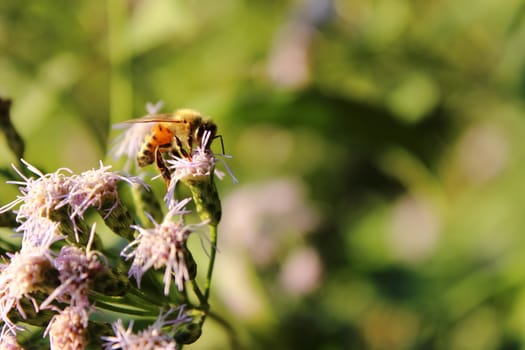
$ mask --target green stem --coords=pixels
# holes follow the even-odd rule
[[[129,292],[127,296],[132,300],[136,301],[139,306],[142,300],[142,302],[146,301],[148,303],[157,307],[161,307],[165,305],[165,302],[160,298],[153,296],[152,296],[140,289],[133,287],[131,287]]]
[[[105,4],[107,5],[108,25],[108,52],[110,64],[110,117],[112,122],[119,121],[123,118],[128,118],[132,114],[133,98],[133,93],[132,86],[130,82],[130,58],[132,54],[129,41],[127,40],[126,31],[128,27],[127,19],[128,17],[126,2],[119,0],[110,0]]]
[[[124,306],[117,304],[108,303],[97,299],[96,307],[101,310],[110,311],[115,313],[119,313],[128,315],[139,316],[141,317],[149,314],[151,317],[155,317],[156,313],[158,312],[158,308],[154,307],[142,308],[132,308]]]
[[[0,130],[5,136],[8,146],[18,160],[19,162],[21,158],[23,158],[25,147],[24,141],[13,125],[11,119],[10,114],[11,100],[0,97]]]
[[[214,225],[209,225],[210,233],[210,240],[211,246],[210,259],[206,278],[205,287],[204,298],[207,302],[209,298],[212,277],[217,248],[217,236],[218,238],[217,229],[217,224],[212,224]]]
[[[208,312],[208,316],[222,326],[228,335],[230,342],[230,347],[235,350],[237,349],[241,349],[241,347],[235,330],[231,324],[225,319],[218,315],[212,312]]]
[[[190,282],[192,286],[193,290],[199,301],[201,307],[203,307],[207,309],[209,305],[208,304],[207,299],[201,291],[197,284],[195,280],[191,280]]]

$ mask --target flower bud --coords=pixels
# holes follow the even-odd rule
[[[116,271],[112,269],[107,269],[104,274],[97,276],[92,283],[92,289],[104,295],[111,296],[122,296],[128,292],[130,288],[130,282],[128,278],[125,273]]]
[[[217,225],[220,221],[222,212],[220,200],[213,176],[210,175],[205,177],[200,177],[186,178],[180,181],[190,188],[196,208],[196,209],[202,221],[206,221],[211,225]]]
[[[185,264],[186,264],[188,272],[188,276],[190,281],[195,279],[197,274],[197,265],[189,249],[185,246],[184,255]]]
[[[123,205],[118,199],[112,198],[108,198],[103,201],[101,207],[96,209],[102,217],[106,225],[114,232],[118,235],[130,241],[135,237],[133,237],[135,230],[130,227],[134,222],[126,206]]]
[[[178,344],[190,344],[194,342],[199,339],[202,333],[202,325],[204,320],[205,314],[203,310],[190,309],[186,311],[185,310],[184,315],[192,319],[190,322],[183,323],[177,327],[174,333],[174,338]]]
[[[12,212],[11,211],[7,211],[7,212],[0,213],[0,227],[16,227],[17,225],[16,219],[16,215]]]
[[[137,185],[132,186],[132,193],[134,204],[135,204],[136,212],[143,224],[148,221],[144,213],[149,215],[157,222],[161,222],[164,216],[159,202],[157,198],[154,194],[152,190],[143,186]]]

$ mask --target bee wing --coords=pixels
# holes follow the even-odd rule
[[[120,128],[129,127],[129,124],[136,124],[157,123],[161,122],[168,123],[179,123],[183,121],[174,119],[173,120],[174,113],[166,113],[164,114],[147,115],[140,118],[128,120],[114,125],[113,128]]]
[[[178,121],[172,119],[174,114],[172,113],[167,113],[163,114],[147,115],[140,118],[124,121],[123,123],[129,124],[139,123],[143,123],[164,122],[176,122]]]

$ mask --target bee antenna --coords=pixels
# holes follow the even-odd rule
[[[222,150],[222,154],[225,154],[225,150],[224,146],[223,139],[222,135],[216,135],[212,138],[214,139],[219,138],[220,140]]]

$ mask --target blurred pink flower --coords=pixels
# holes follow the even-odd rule
[[[248,185],[239,188],[233,192],[223,201],[223,205],[225,214],[220,225],[220,230],[225,243],[249,251],[251,257],[258,265],[266,265],[276,258],[280,250],[284,247],[285,243],[304,235],[315,228],[318,222],[318,213],[308,202],[303,184],[299,181],[294,179],[281,179],[265,183]]]
[[[284,262],[279,276],[280,284],[286,292],[292,295],[305,295],[315,290],[320,285],[323,269],[320,257],[317,251],[311,247],[300,247],[289,254]]]

